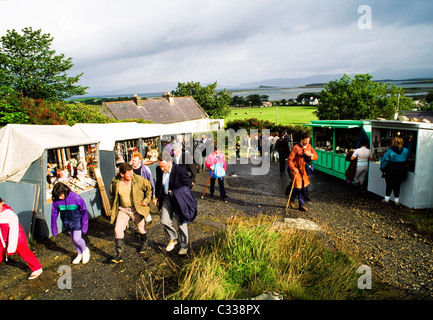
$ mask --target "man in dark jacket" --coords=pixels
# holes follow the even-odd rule
[[[178,242],[178,233],[173,225],[173,217],[177,217],[178,226],[180,237],[180,242],[181,248],[178,255],[186,255],[188,248],[188,229],[187,224],[175,210],[178,206],[171,192],[185,186],[191,189],[192,185],[191,180],[186,169],[174,163],[171,156],[166,152],[159,154],[158,161],[159,166],[155,169],[157,175],[156,179],[155,196],[153,202],[161,211],[160,221],[170,240],[166,248],[167,253],[168,252],[172,251]]]
[[[280,175],[284,175],[285,169],[286,162],[290,152],[288,141],[286,138],[287,134],[284,132],[282,132],[279,139],[277,140],[275,148],[276,148],[279,154],[279,161]]]
[[[172,145],[173,149],[173,162],[178,165],[179,165],[187,170],[191,180],[192,185],[194,186],[196,174],[197,171],[191,155],[187,154],[180,143],[175,143]]]

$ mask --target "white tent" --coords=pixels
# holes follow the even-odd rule
[[[0,182],[8,181],[19,182],[29,167],[33,162],[41,157],[45,149],[49,149],[98,143],[99,141],[89,137],[77,128],[72,127],[65,125],[30,125],[10,124],[0,129]]]

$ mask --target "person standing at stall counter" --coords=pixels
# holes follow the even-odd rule
[[[400,205],[399,199],[401,183],[407,178],[407,173],[406,162],[412,154],[412,141],[413,137],[411,136],[409,140],[408,148],[403,148],[404,140],[400,137],[396,137],[393,139],[391,148],[385,153],[381,161],[380,165],[380,169],[382,172],[385,179],[386,184],[386,188],[385,197],[382,201],[382,203],[389,203],[390,197],[392,192],[394,191],[395,205]]]
[[[310,183],[310,181],[305,167],[306,163],[317,160],[318,156],[316,152],[310,143],[310,135],[306,132],[302,137],[300,143],[296,144],[293,148],[287,160],[291,178],[294,185],[292,196],[290,200],[290,205],[293,209],[295,206],[294,199],[298,196],[299,208],[302,211],[309,211],[305,205],[306,198],[308,193],[307,189]]]
[[[357,159],[357,165],[355,174],[354,178],[355,186],[359,187],[363,186],[366,174],[368,171],[368,163],[371,159],[371,150],[367,148],[369,143],[367,140],[363,140],[362,142],[361,140],[361,147],[355,150],[352,155],[350,160],[354,160]]]
[[[148,249],[148,241],[145,226],[146,220],[150,213],[150,209],[149,205],[152,200],[152,187],[150,181],[134,173],[132,165],[128,163],[122,163],[119,167],[119,174],[113,178],[110,187],[110,193],[111,223],[115,222],[115,245],[117,256],[110,261],[115,263],[119,263],[123,261],[124,232],[131,218],[136,225],[140,234],[141,246],[140,253],[145,253]]]

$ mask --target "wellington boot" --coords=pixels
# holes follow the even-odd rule
[[[140,234],[141,246],[139,253],[142,254],[146,253],[150,248],[148,244],[147,233],[143,234]]]
[[[111,259],[111,261],[115,263],[119,263],[123,262],[122,254],[123,250],[123,246],[124,240],[122,239],[115,239],[115,243],[116,249],[117,254],[115,258]]]

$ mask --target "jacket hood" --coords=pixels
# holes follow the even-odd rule
[[[392,151],[399,155],[403,152],[403,148],[395,147],[391,147]]]
[[[4,203],[3,202],[3,207],[1,212],[2,212],[9,209],[9,210],[14,211],[12,209],[8,204]]]

